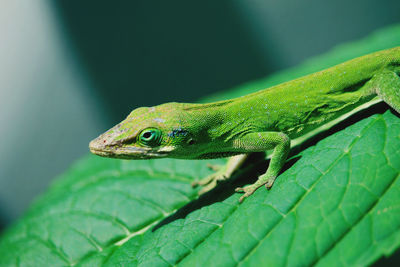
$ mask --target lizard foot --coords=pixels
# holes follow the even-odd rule
[[[245,193],[240,197],[239,201],[240,203],[244,201],[243,200],[253,194],[257,189],[263,185],[269,190],[272,186],[276,178],[277,177],[270,177],[264,181],[263,180],[261,176],[258,181],[251,185],[246,186],[244,187],[240,187],[235,189],[236,192],[240,192]]]
[[[203,188],[199,191],[199,195],[203,194],[209,191],[215,187],[219,183],[217,182],[223,181],[229,178],[226,174],[226,167],[224,166],[208,165],[208,167],[216,172],[208,176],[201,180],[192,182],[192,187],[203,186]]]
[[[252,185],[251,185],[243,187],[239,187],[235,189],[236,192],[240,192],[245,193],[240,197],[239,202],[242,203],[243,201],[243,200],[251,195],[257,190],[259,186],[257,186],[254,184]]]

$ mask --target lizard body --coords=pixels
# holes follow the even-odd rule
[[[256,183],[236,190],[244,193],[240,201],[251,194],[262,185],[270,188],[284,164],[290,149],[290,140],[304,135],[317,128],[332,121],[366,103],[378,100],[383,100],[396,111],[400,113],[400,46],[374,53],[348,61],[325,70],[312,74],[241,97],[207,104],[168,103],[153,107],[144,107],[133,110],[126,119],[91,142],[89,146],[92,153],[107,157],[134,159],[159,158],[166,157],[186,159],[199,159],[232,156],[225,168],[221,168],[212,175],[194,184],[205,186],[202,191],[207,191],[216,185],[217,181],[229,178],[243,162],[248,153],[273,150],[270,164],[265,174],[261,175]]]

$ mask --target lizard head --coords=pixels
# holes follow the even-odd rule
[[[190,121],[183,110],[189,104],[177,103],[169,103],[153,107],[143,107],[133,110],[126,119],[98,137],[90,142],[89,147],[92,153],[105,157],[132,159],[142,159],[167,157],[180,158],[196,158],[200,155],[204,145],[207,143],[207,136],[200,128],[202,123],[200,118],[195,123]]]

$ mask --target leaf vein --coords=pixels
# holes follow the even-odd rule
[[[255,252],[256,249],[269,235],[283,220],[290,213],[297,209],[298,206],[303,200],[312,190],[319,182],[324,175],[326,173],[332,169],[338,161],[342,158],[344,154],[342,154],[328,166],[326,171],[324,172],[321,171],[321,175],[317,178],[310,188],[310,189],[306,191],[290,210],[288,212],[286,216],[282,217],[270,230],[266,232],[265,236],[251,248],[246,256],[238,263],[240,264],[248,258],[249,258],[251,254]],[[352,148],[356,142],[357,141],[358,141],[361,136],[362,135],[357,135],[354,139],[350,144],[349,147]],[[377,121],[373,121],[364,127],[363,131],[365,131],[372,127],[376,122]]]

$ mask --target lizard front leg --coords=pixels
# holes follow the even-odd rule
[[[236,141],[237,145],[252,152],[261,151],[265,151],[273,149],[273,151],[268,169],[263,175],[259,176],[258,180],[254,184],[246,186],[242,188],[236,188],[235,192],[242,192],[244,193],[239,200],[240,203],[247,197],[251,195],[261,186],[265,185],[267,189],[271,188],[275,180],[282,168],[287,158],[287,156],[290,150],[290,138],[285,134],[281,132],[263,132],[259,133],[251,133],[244,136]]]
[[[270,189],[283,166],[290,150],[290,140],[288,136],[281,132],[257,132],[247,134],[239,138],[235,139],[231,148],[232,151],[240,151],[247,154],[238,155],[230,158],[228,162],[225,166],[218,167],[217,171],[209,176],[199,181],[192,183],[192,186],[204,186],[199,194],[205,193],[215,187],[219,181],[229,179],[236,170],[243,164],[249,153],[256,152],[262,152],[270,150],[273,150],[269,166],[267,170],[263,175],[259,176],[258,180],[253,184],[242,188],[236,188],[236,192],[244,192],[244,194],[239,201],[242,202],[247,197],[253,194],[255,190],[264,185],[265,185],[267,189]]]

